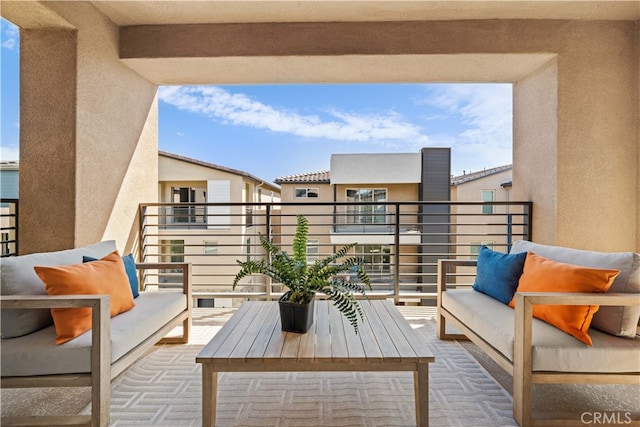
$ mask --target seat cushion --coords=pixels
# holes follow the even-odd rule
[[[640,338],[629,339],[615,336],[593,329],[588,330],[592,340],[592,346],[587,346],[572,336],[543,321],[533,318],[532,323],[532,365],[534,371],[621,373],[633,372],[640,373]],[[514,333],[514,310],[491,297],[471,289],[452,289],[442,293],[442,306],[470,328],[513,363]]]
[[[82,373],[90,372],[90,350],[92,333],[88,331],[74,339],[60,345],[55,345],[56,333],[53,325],[24,336],[2,340],[0,344],[0,361],[2,376],[23,376],[57,374]],[[133,309],[111,318],[111,356],[112,364],[186,309],[187,305],[186,297],[182,292],[141,292]]]
[[[520,240],[515,242],[511,249],[510,253],[532,252],[559,262],[567,263],[590,268],[616,269],[621,271],[607,292],[616,293],[638,293],[640,298],[640,254],[631,252],[614,252],[610,253],[580,250],[555,246],[543,245],[527,241]],[[624,307],[608,306],[601,306],[592,318],[591,327],[618,336],[632,338],[636,337],[636,328],[640,320],[640,306],[628,306]]]
[[[76,264],[82,263],[83,255],[101,258],[116,250],[115,241],[111,240],[79,248],[54,252],[39,253],[5,258],[0,262],[0,286],[2,295],[47,295],[44,284],[37,275],[34,269],[35,265],[44,266],[54,266]],[[49,309],[35,310],[12,309],[12,310],[1,310],[1,338],[8,338],[20,336],[31,333],[52,324],[53,321]]]

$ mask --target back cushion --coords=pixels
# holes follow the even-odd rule
[[[0,288],[2,295],[47,295],[44,284],[37,275],[34,269],[35,265],[44,266],[56,266],[82,263],[83,255],[101,258],[116,250],[116,244],[114,240],[74,249],[54,252],[40,253],[4,258],[0,262]],[[28,334],[49,325],[53,322],[49,309],[16,309],[6,310],[0,311],[1,330],[2,338],[10,338]]]
[[[572,264],[589,268],[614,269],[621,270],[608,291],[612,293],[640,293],[640,254],[629,252],[614,252],[610,253],[580,250],[555,246],[544,245],[520,240],[515,242],[511,249],[510,253],[532,252],[539,255],[559,262]],[[613,306],[600,306],[599,310],[594,315],[590,326],[613,335],[634,338],[636,333],[636,327],[640,319],[640,306],[617,307]]]

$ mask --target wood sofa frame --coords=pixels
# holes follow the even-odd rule
[[[597,372],[547,372],[533,371],[531,352],[533,305],[541,304],[552,305],[587,305],[624,306],[640,305],[640,299],[637,294],[621,293],[516,293],[514,316],[514,353],[513,362],[507,358],[473,330],[442,306],[442,294],[448,287],[470,287],[472,284],[448,284],[447,278],[450,267],[466,267],[477,266],[477,261],[459,260],[438,260],[437,291],[437,335],[441,339],[471,340],[513,378],[513,417],[520,427],[539,426],[585,426],[580,420],[532,418],[532,384],[633,384],[640,385],[640,372],[635,372],[614,374]],[[446,334],[446,321],[449,321],[464,334]],[[640,423],[634,422],[628,425],[640,425]]]
[[[90,307],[92,312],[91,372],[87,373],[8,377],[2,377],[0,387],[5,388],[63,387],[91,387],[91,415],[6,417],[2,417],[0,424],[4,426],[54,426],[81,425],[105,427],[109,424],[110,414],[110,382],[124,371],[156,344],[161,343],[188,343],[191,331],[192,293],[191,288],[191,263],[144,263],[135,265],[138,270],[165,269],[182,270],[182,292],[186,295],[187,303],[186,310],[169,321],[162,327],[115,362],[111,363],[111,348],[110,333],[111,329],[110,300],[108,295],[38,296],[0,296],[0,309],[30,309]],[[164,337],[173,329],[182,323],[182,336]]]

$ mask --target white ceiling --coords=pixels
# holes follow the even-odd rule
[[[308,0],[286,1],[253,0],[201,1],[164,1],[145,0],[141,1],[92,1],[93,5],[118,25],[126,26],[135,25],[203,23],[276,22],[337,22],[362,21],[443,20],[491,19],[557,19],[602,20],[640,20],[640,0],[606,1],[505,0],[499,1],[475,0],[430,0],[426,1],[412,0],[407,1],[393,0],[353,0],[349,1],[331,0]]]

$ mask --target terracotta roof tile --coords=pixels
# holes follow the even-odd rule
[[[330,171],[318,171],[316,172],[304,173],[285,176],[276,178],[274,182],[278,184],[287,183],[330,183]]]

